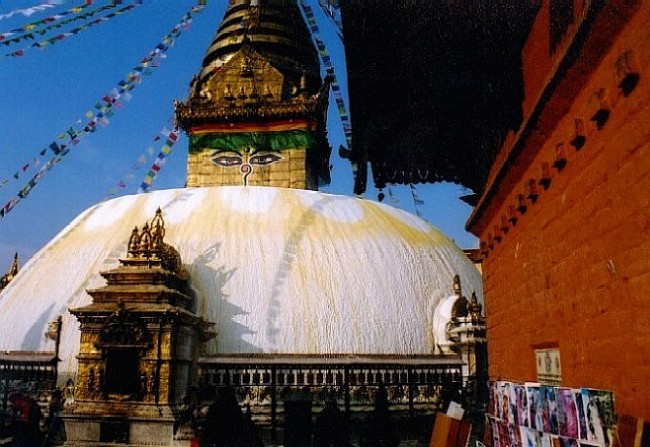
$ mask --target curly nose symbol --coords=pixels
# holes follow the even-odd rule
[[[245,187],[247,184],[247,179],[253,170],[251,165],[249,163],[245,163],[240,166],[240,171],[243,175],[243,183]]]

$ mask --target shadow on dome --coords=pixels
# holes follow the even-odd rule
[[[53,302],[44,312],[40,313],[39,317],[35,320],[30,328],[26,333],[21,345],[21,350],[33,350],[39,348],[34,346],[34,341],[40,341],[42,338],[46,327],[47,329],[48,324],[52,319],[52,311],[55,305]],[[31,317],[25,316],[26,319]]]
[[[262,353],[263,349],[245,341],[245,336],[256,334],[249,328],[236,322],[236,317],[242,315],[249,315],[246,311],[228,301],[229,296],[224,291],[224,287],[236,272],[236,268],[227,270],[225,266],[214,268],[210,264],[218,252],[221,244],[217,243],[213,245],[200,254],[191,265],[186,265],[192,279],[192,287],[198,299],[199,313],[203,315],[209,320],[217,323],[218,337],[206,344],[206,355],[219,353],[224,351],[223,347],[227,345],[226,352],[234,351],[244,353]]]

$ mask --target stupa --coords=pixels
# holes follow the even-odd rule
[[[52,345],[42,335],[49,323],[61,316],[58,382],[71,392],[75,405],[66,411],[72,428],[67,437],[79,445],[118,444],[167,444],[180,441],[188,407],[214,399],[221,387],[235,387],[240,404],[250,406],[252,420],[275,427],[312,408],[300,404],[305,393],[316,408],[324,407],[324,392],[347,412],[371,405],[378,389],[405,412],[434,411],[444,387],[460,388],[461,359],[434,354],[433,312],[439,301],[451,294],[452,279],[458,274],[464,289],[482,296],[480,273],[460,248],[424,220],[392,207],[363,199],[319,193],[318,186],[329,181],[329,149],[325,129],[329,84],[321,79],[318,58],[296,3],[241,0],[232,1],[192,85],[189,99],[176,102],[177,123],[189,136],[187,187],[116,198],[87,209],[33,257],[0,295],[0,325],[4,350],[48,351]],[[142,241],[144,223],[153,242],[155,225],[164,225],[165,256],[141,258],[135,240]],[[121,353],[129,371],[113,366]]]

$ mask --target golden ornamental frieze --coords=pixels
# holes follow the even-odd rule
[[[318,109],[318,101],[314,100],[310,100],[293,104],[266,106],[232,106],[218,107],[208,104],[189,104],[176,102],[176,116],[178,124],[186,131],[197,124],[209,123],[229,122],[246,119],[246,120],[286,118],[298,118],[312,116]]]
[[[118,347],[122,348],[129,347],[135,347],[143,349],[148,348],[152,345],[152,337],[145,324],[138,318],[126,310],[122,304],[107,320],[104,326],[100,332],[97,341],[97,346],[104,349],[114,347]]]

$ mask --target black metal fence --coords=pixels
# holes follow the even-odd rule
[[[308,427],[312,421],[316,421],[333,407],[340,411],[353,437],[360,437],[363,426],[378,413],[377,406],[385,405],[390,411],[392,419],[399,422],[400,437],[417,436],[416,432],[424,430],[429,436],[434,413],[445,407],[450,400],[460,400],[462,391],[462,362],[458,357],[422,356],[284,356],[259,355],[247,357],[215,357],[199,359],[200,374],[198,396],[199,402],[213,402],[221,390],[227,388],[233,390],[241,409],[245,408],[251,420],[268,433],[273,443],[283,441],[286,445],[294,430],[317,432],[317,427]]]

